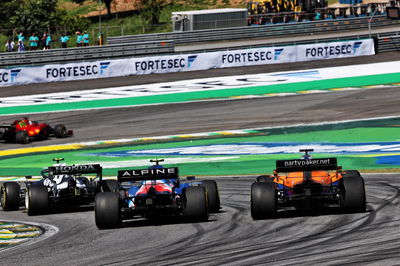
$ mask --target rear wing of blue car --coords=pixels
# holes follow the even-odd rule
[[[122,170],[118,171],[118,182],[133,181],[156,180],[165,179],[178,179],[178,168],[174,167],[172,168],[158,168],[150,169],[128,170]]]
[[[325,170],[337,170],[337,159],[335,158],[319,158],[317,159],[305,159],[283,160],[277,160],[276,163],[276,171],[279,172],[295,172],[302,171]]]
[[[95,173],[98,177],[102,177],[102,168],[100,164],[91,164],[89,165],[74,165],[56,166],[48,167],[48,171],[50,175],[75,174],[91,174]]]

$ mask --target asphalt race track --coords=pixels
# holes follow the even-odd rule
[[[282,213],[278,219],[253,221],[250,216],[250,186],[255,177],[216,177],[220,189],[222,208],[221,212],[211,216],[208,223],[183,223],[178,220],[155,222],[140,220],[125,222],[123,228],[103,231],[98,230],[94,223],[94,212],[88,207],[40,216],[28,217],[22,210],[8,213],[0,211],[0,217],[9,220],[23,220],[54,225],[61,229],[57,235],[32,245],[0,252],[0,265],[98,265],[102,264],[123,265],[266,265],[331,265],[360,264],[391,265],[398,264],[400,251],[399,174],[369,174],[365,176],[368,202],[366,213],[344,214],[334,210],[306,215],[293,212]],[[399,115],[400,89],[392,87],[296,96],[192,103],[141,107],[34,115],[29,118],[54,124],[62,121],[75,131],[75,136],[67,141],[72,142],[178,134],[329,121]],[[141,77],[128,77],[118,80],[74,82],[16,87],[12,90],[0,89],[0,97],[57,91],[62,91],[169,81],[182,79],[182,74],[172,74]],[[199,72],[183,75],[187,78],[292,70],[354,63],[400,60],[400,53],[386,53],[372,57],[297,64],[276,67],[240,68]],[[62,143],[66,140],[53,139],[43,142],[32,142],[29,147]],[[1,144],[3,149],[27,147],[15,144]],[[8,122],[18,117],[0,117],[0,122]]]
[[[239,100],[187,103],[172,104],[168,105],[95,110],[30,115],[29,119],[42,121],[54,125],[61,122],[74,130],[74,137],[66,139],[71,142],[118,139],[123,138],[145,137],[225,130],[241,129],[305,123],[366,118],[399,115],[400,88],[380,88],[355,91],[349,91],[293,96]],[[29,146],[39,146],[65,143],[65,139],[52,138],[48,140],[32,142]],[[1,143],[4,148],[22,148],[28,145]],[[0,122],[9,122],[19,117],[12,116],[10,117],[0,117]]]
[[[211,216],[209,222],[201,223],[182,223],[173,220],[162,223],[157,223],[141,220],[125,222],[123,228],[101,231],[94,226],[94,212],[84,208],[80,212],[60,213],[34,217],[28,219],[35,222],[45,222],[59,227],[60,231],[57,235],[34,245],[0,253],[1,265],[137,265],[301,265],[335,265],[358,264],[395,265],[399,260],[400,231],[399,192],[400,182],[397,175],[373,175],[365,176],[368,202],[366,213],[343,214],[335,210],[304,216],[293,211],[280,214],[280,218],[268,220],[253,221],[250,216],[249,206],[250,198],[250,186],[255,177],[228,177],[216,179],[221,193],[222,211]],[[28,217],[21,211],[6,214],[8,219],[24,220]]]

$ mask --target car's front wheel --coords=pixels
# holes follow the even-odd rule
[[[57,138],[63,138],[67,137],[67,130],[65,126],[66,125],[61,124],[54,126],[54,133]]]

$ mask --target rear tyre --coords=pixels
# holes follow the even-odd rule
[[[66,125],[60,124],[58,125],[56,125],[54,129],[55,136],[58,138],[63,138],[67,137],[67,130],[65,126]]]
[[[1,193],[1,205],[4,211],[14,211],[19,209],[20,201],[20,186],[18,183],[14,182],[6,182],[0,187]]]
[[[122,222],[121,214],[120,199],[119,193],[115,192],[101,192],[96,194],[95,201],[95,220],[96,226],[100,229],[107,229],[120,227]]]
[[[40,185],[34,186],[32,185],[27,188],[27,192],[25,196],[25,205],[27,213],[29,216],[41,214],[45,213],[48,210],[49,206],[49,196],[47,188],[44,186]]]
[[[26,131],[18,131],[17,133],[16,131],[15,139],[17,143],[24,144],[28,144],[29,142],[29,137]]]
[[[257,182],[260,182],[273,183],[273,178],[269,177],[271,176],[264,175],[260,175],[262,176],[259,176],[256,178]]]
[[[351,176],[361,176],[359,171],[357,170],[346,170],[345,172],[344,170],[344,175]]]
[[[362,177],[358,172],[357,173],[353,172],[351,173],[347,172],[343,174],[343,190],[341,200],[341,207],[347,212],[364,212],[366,209],[366,203],[365,186],[364,181]]]
[[[43,128],[40,133],[39,135],[39,139],[41,140],[45,140],[48,139],[49,133],[49,131],[47,127],[45,128]]]
[[[119,184],[117,180],[102,180],[100,184],[100,191],[103,192],[118,192],[119,190]]]
[[[186,188],[184,193],[183,214],[186,219],[193,221],[207,221],[209,216],[207,202],[206,191],[205,187],[201,186],[193,186]]]
[[[209,210],[211,213],[215,213],[219,212],[220,206],[220,200],[219,193],[216,181],[212,180],[204,180],[206,181],[202,181],[203,186],[205,187],[207,192],[208,198],[208,204]]]
[[[275,187],[274,183],[258,182],[252,184],[251,189],[251,215],[254,220],[262,219],[271,218],[275,216],[277,212],[277,203],[276,196]]]

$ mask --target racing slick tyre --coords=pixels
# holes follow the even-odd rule
[[[18,131],[17,133],[16,131],[15,140],[16,142],[22,144],[28,144],[29,142],[29,137],[26,131]]]
[[[95,220],[96,226],[100,229],[107,229],[120,227],[122,222],[121,215],[120,197],[119,193],[115,192],[101,192],[96,194],[95,201]]]
[[[18,183],[14,182],[5,182],[1,187],[1,205],[4,211],[14,211],[19,209],[20,199],[20,186]]]
[[[357,170],[347,170],[343,172],[345,173],[343,174],[348,175],[361,176],[359,171]]]
[[[34,186],[32,185],[27,188],[27,191],[25,197],[25,205],[27,213],[29,216],[41,214],[45,213],[48,209],[50,205],[48,191],[46,187],[42,185],[36,185]]]
[[[119,190],[119,184],[117,180],[102,180],[100,184],[100,191],[103,192],[118,192]]]
[[[271,176],[264,175],[260,175],[262,176],[259,176],[256,178],[257,182],[260,182],[273,183],[273,178],[269,177]]]
[[[14,141],[15,139],[15,135],[14,135],[9,132],[5,132],[3,136],[3,138],[6,143],[10,143]]]
[[[186,188],[184,193],[183,212],[184,217],[189,220],[194,221],[207,221],[209,216],[208,208],[207,203],[206,188],[202,186],[193,186]]]
[[[364,212],[366,209],[366,203],[365,186],[364,181],[362,177],[358,172],[358,174],[354,172],[347,171],[347,172],[343,174],[343,191],[341,197],[341,207],[347,212]]]
[[[40,133],[38,137],[39,137],[39,140],[47,140],[49,135],[49,131],[48,128],[43,128]]]
[[[258,182],[254,182],[251,187],[251,215],[254,220],[270,218],[276,215],[277,209],[277,201],[276,196],[275,187],[274,183]]]
[[[202,181],[202,183],[205,188],[207,192],[208,198],[208,204],[210,213],[215,213],[219,212],[220,206],[220,200],[219,193],[216,181],[212,180],[204,180],[206,181]]]
[[[63,138],[67,137],[67,130],[65,126],[66,125],[60,124],[58,125],[56,125],[54,129],[54,133],[57,138]]]

